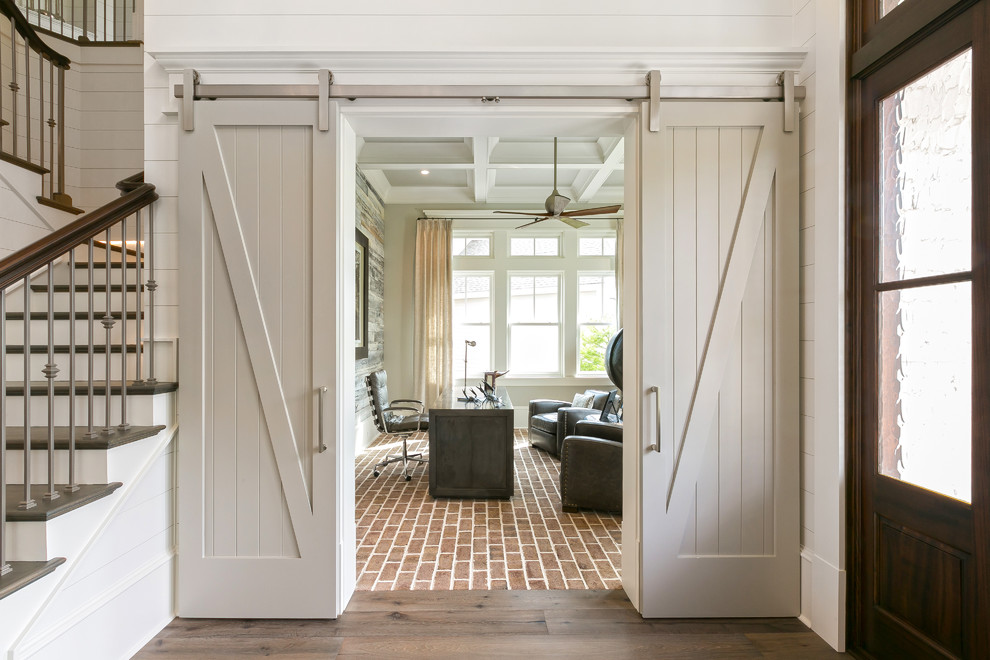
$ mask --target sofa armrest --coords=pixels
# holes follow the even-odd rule
[[[621,443],[623,436],[623,426],[619,424],[615,424],[598,420],[582,420],[575,423],[574,435],[594,437]]]
[[[622,444],[593,437],[572,435],[566,438],[562,449],[561,460],[560,486],[562,507],[565,511],[584,508],[616,512],[621,512],[622,504]]]
[[[537,399],[529,401],[529,418],[539,414],[554,412],[565,406],[569,406],[571,402],[556,400]]]
[[[563,443],[565,437],[576,434],[574,430],[576,422],[586,419],[589,415],[593,415],[597,418],[602,412],[593,408],[573,407],[568,405],[557,410],[558,417],[557,428],[557,447],[559,456]]]

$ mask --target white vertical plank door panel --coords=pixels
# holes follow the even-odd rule
[[[196,130],[180,134],[180,220],[183,304],[180,309],[182,387],[180,408],[184,429],[180,442],[178,614],[190,617],[329,618],[336,615],[335,466],[332,454],[319,453],[319,387],[332,383],[337,368],[335,352],[339,298],[333,269],[316,267],[335,251],[335,131],[317,131],[315,101],[263,101],[196,103]],[[336,400],[330,400],[323,414],[336,418]]]
[[[779,103],[713,102],[664,103],[660,133],[641,130],[640,161],[644,179],[641,190],[643,386],[646,398],[652,385],[661,387],[659,416],[641,415],[641,438],[654,439],[660,423],[661,452],[645,452],[642,467],[642,613],[648,617],[711,617],[794,616],[799,612],[798,409],[797,395],[798,137],[783,132]],[[647,397],[643,410],[652,410],[653,402]]]

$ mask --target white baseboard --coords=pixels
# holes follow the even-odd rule
[[[811,629],[821,637],[834,649],[841,652],[845,650],[846,636],[846,571],[832,565],[818,555],[814,555],[812,566],[812,606]]]

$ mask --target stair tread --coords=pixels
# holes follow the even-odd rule
[[[70,292],[71,285],[66,283],[55,283],[52,288],[53,292],[59,293]],[[31,292],[48,292],[48,287],[47,283],[42,284],[30,284]],[[81,293],[89,291],[89,285],[85,283],[77,283],[75,286],[75,292]],[[102,284],[93,284],[93,293],[106,293],[106,283]],[[111,284],[111,292],[121,292],[122,288],[122,284]],[[136,284],[127,284],[127,292],[136,292]],[[146,289],[143,285],[141,289]]]
[[[25,312],[21,311],[14,312],[8,311],[6,314],[6,320],[11,321],[23,321]],[[30,315],[30,320],[47,320],[48,316],[47,311],[32,311]],[[67,311],[55,311],[52,318],[57,321],[66,320],[70,320],[70,313]],[[89,311],[76,311],[75,316],[75,320],[88,320],[89,316]],[[137,317],[137,312],[131,309],[127,314],[127,318],[132,320]],[[94,321],[98,321],[104,313],[103,311],[94,311]],[[111,314],[118,319],[120,315],[118,311],[115,311]],[[142,319],[146,314],[142,313]]]
[[[145,382],[137,383],[129,380],[127,386],[128,395],[152,395],[177,391],[178,383],[161,381],[151,384]],[[7,382],[6,392],[8,396],[23,396],[24,392],[23,381]],[[31,381],[31,395],[47,396],[48,381]],[[70,386],[67,381],[56,381],[54,388],[56,396],[65,396],[69,394]],[[77,381],[75,390],[77,396],[85,396],[87,392],[87,381]],[[105,394],[105,381],[94,381],[94,394],[100,396]],[[120,391],[120,380],[111,380],[111,395],[118,395]]]
[[[9,355],[23,355],[24,351],[23,345],[16,344],[6,346],[6,353]],[[30,347],[30,354],[47,354],[48,350],[48,346],[44,344],[32,344]],[[56,344],[53,347],[55,354],[69,354],[71,345],[65,344]],[[106,343],[94,343],[94,354],[106,354]],[[88,345],[84,345],[76,344],[76,355],[86,355],[88,351]],[[121,354],[121,346],[119,342],[111,343],[111,353],[117,354]],[[127,344],[127,353],[136,353],[136,344]],[[105,334],[105,330],[99,329]]]
[[[56,489],[60,495],[58,499],[48,500],[43,497],[48,488],[47,484],[31,484],[31,494],[37,505],[30,509],[19,509],[18,504],[23,496],[24,486],[19,484],[7,484],[6,517],[7,522],[44,522],[65,514],[110,495],[123,485],[120,481],[107,484],[81,484],[77,492],[65,492],[65,484],[57,484]]]
[[[156,426],[133,426],[124,430],[116,430],[111,433],[104,433],[101,426],[97,426],[97,435],[91,437],[86,435],[88,428],[84,426],[76,426],[76,450],[107,450],[135,442],[139,440],[154,436],[166,428],[163,424]],[[7,450],[22,450],[24,446],[24,429],[21,425],[6,428]],[[47,426],[31,426],[31,448],[37,450],[47,449]],[[69,446],[69,426],[55,427],[55,450],[66,450]]]
[[[66,561],[62,556],[45,561],[10,561],[11,572],[0,577],[0,599],[4,598],[53,572],[59,566]]]

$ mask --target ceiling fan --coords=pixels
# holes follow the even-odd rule
[[[495,211],[495,213],[522,215],[536,218],[532,222],[522,225],[518,229],[536,224],[549,219],[557,219],[575,228],[580,228],[590,224],[573,218],[577,216],[605,215],[617,212],[621,208],[621,204],[603,207],[570,211],[563,211],[571,200],[567,197],[560,194],[557,189],[557,138],[554,137],[554,190],[547,198],[545,202],[546,213],[538,214],[513,211]]]

